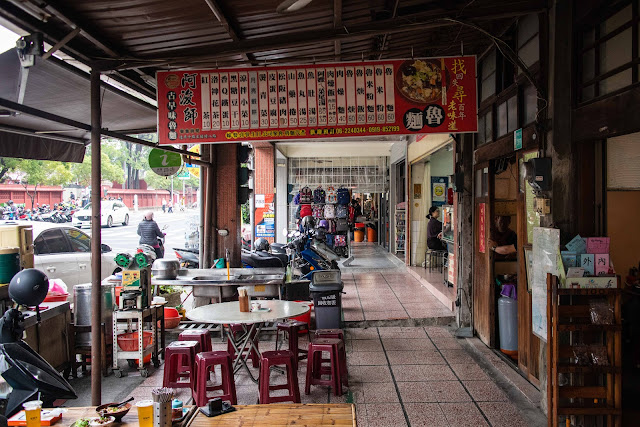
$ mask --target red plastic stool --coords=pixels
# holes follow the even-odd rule
[[[319,329],[314,332],[314,339],[339,339],[344,343],[343,350],[345,350],[346,343],[344,337],[344,331],[341,329]],[[321,366],[321,374],[330,374],[331,370],[330,368]],[[342,375],[342,381],[343,385],[348,386],[348,375]],[[346,351],[345,351],[339,356],[346,360]],[[328,363],[331,361],[328,359],[322,359],[321,363]]]
[[[281,350],[279,351],[270,351],[262,352],[259,380],[259,403],[264,404],[293,401],[295,403],[301,403],[297,374],[294,368],[295,356],[290,350]],[[285,364],[287,377],[287,384],[277,385],[270,385],[270,380],[271,366],[276,366]],[[285,396],[278,396],[274,397],[270,396],[270,390],[281,390],[284,389],[288,390],[289,394]]]
[[[165,357],[163,386],[175,388],[193,388],[193,384],[195,376],[195,365],[196,355],[200,350],[200,345],[198,341],[176,341],[169,344],[165,349]],[[188,373],[189,383],[179,381]]]
[[[188,329],[180,333],[179,337],[179,341],[198,341],[200,344],[200,348],[201,352],[212,352],[212,345],[211,336],[209,331],[205,329]]]
[[[328,339],[323,338],[315,340],[309,344],[307,368],[305,390],[305,394],[310,394],[310,389],[311,385],[327,385],[333,387],[335,396],[342,396],[342,385],[345,381],[344,378],[348,376],[344,347],[343,341],[336,339]],[[326,372],[322,367],[323,360],[322,355],[323,352],[327,352],[331,355],[329,359],[330,367]],[[322,379],[322,375],[330,374],[330,379]]]
[[[251,348],[250,353],[250,357],[254,368],[258,368],[260,365],[260,360],[259,356],[253,348]],[[234,337],[238,332],[244,332],[244,327],[240,324],[230,324],[229,328]],[[227,342],[227,349],[233,360],[235,357],[235,350],[233,346],[229,340]],[[258,341],[256,338],[256,334],[257,330],[255,330],[251,338],[253,341],[257,349],[258,347]]]
[[[213,352],[201,352],[196,355],[196,372],[192,394],[194,400],[197,406],[205,406],[210,398],[206,396],[208,391],[222,390],[223,394],[213,397],[219,397],[223,400],[229,400],[233,406],[237,404],[237,399],[231,355],[225,351],[217,351]],[[208,386],[207,383],[210,372],[214,371],[217,365],[221,365],[221,379],[222,383],[218,385]]]
[[[289,346],[289,350],[296,356],[294,359],[294,365],[296,372],[298,368],[298,361],[307,358],[307,350],[299,348],[298,339],[300,331],[306,330],[310,340],[309,332],[307,323],[295,320],[289,320],[284,322],[278,322],[277,325],[275,349],[278,350],[280,331],[281,331],[288,336]]]
[[[314,338],[326,338],[339,339],[343,341],[344,344],[344,333],[342,329],[317,329],[314,333]]]

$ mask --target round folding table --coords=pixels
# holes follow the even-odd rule
[[[252,350],[260,354],[254,343],[254,338],[258,337],[262,328],[265,323],[302,315],[310,309],[307,304],[290,301],[274,300],[260,300],[261,306],[270,310],[265,310],[246,312],[240,312],[238,301],[213,304],[198,307],[186,313],[187,318],[196,322],[219,324],[242,324],[243,332],[235,335],[231,330],[227,329],[228,338],[235,351],[235,358],[233,366],[235,373],[243,366],[253,381],[258,382],[246,363]]]

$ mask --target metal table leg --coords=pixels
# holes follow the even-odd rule
[[[258,339],[262,328],[262,323],[255,323],[250,326],[247,331],[247,325],[242,325],[244,332],[235,337],[230,328],[227,332],[228,338],[234,349],[235,353],[235,359],[233,365],[234,373],[237,373],[243,366],[254,383],[258,383],[258,379],[254,376],[249,367],[247,362],[253,349],[258,355],[260,355],[259,351],[252,338],[255,333],[255,339]]]

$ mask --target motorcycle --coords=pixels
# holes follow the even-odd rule
[[[338,262],[341,257],[334,252],[319,237],[322,236],[313,229],[303,233],[299,232],[294,233],[291,240],[285,247],[294,252],[293,261],[294,269],[299,270],[303,279],[309,279],[314,271],[339,269]]]
[[[173,248],[174,252],[180,263],[182,268],[199,268],[199,249],[183,248]]]

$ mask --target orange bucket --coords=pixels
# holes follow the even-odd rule
[[[367,241],[370,242],[377,242],[377,234],[376,230],[371,227],[367,227]]]
[[[364,231],[360,230],[355,230],[354,233],[354,241],[357,242],[363,242],[364,240]]]

